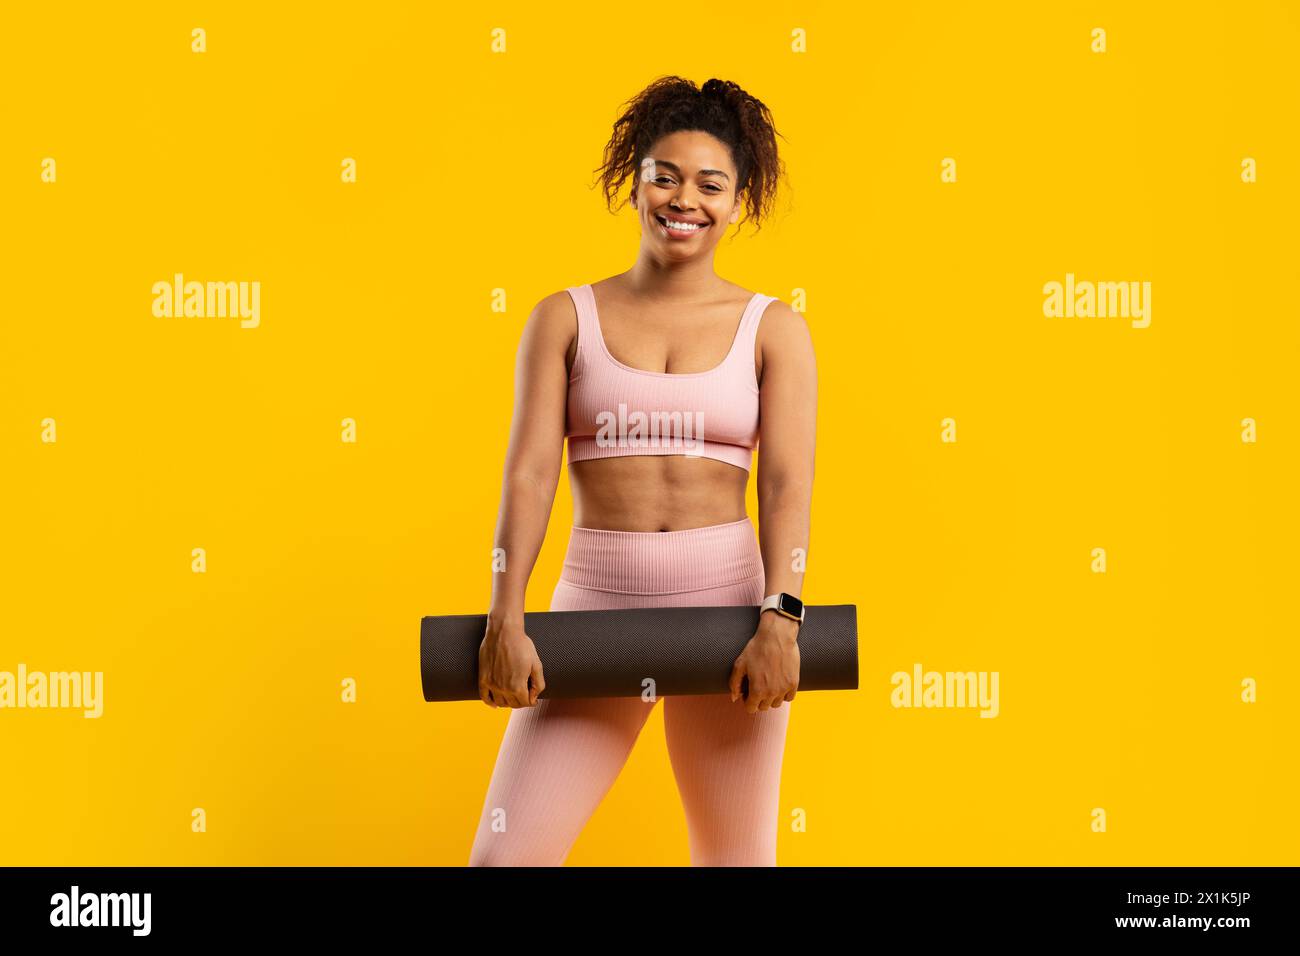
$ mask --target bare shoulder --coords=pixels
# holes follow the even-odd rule
[[[524,342],[534,344],[548,350],[557,349],[563,352],[575,341],[578,326],[576,305],[567,290],[563,289],[541,298],[532,308],[522,334]]]
[[[577,318],[577,310],[572,297],[567,290],[562,289],[544,297],[535,304],[528,320],[548,335],[555,335],[565,332],[572,333],[576,330]]]
[[[816,361],[809,328],[803,314],[792,309],[790,305],[779,299],[773,299],[766,306],[760,320],[755,341],[756,376],[761,391],[769,370],[783,369],[816,381]]]
[[[773,299],[766,307],[761,318],[758,330],[758,341],[760,348],[770,345],[779,350],[803,344],[811,346],[811,337],[809,328],[803,314],[792,309],[790,305],[779,299]]]

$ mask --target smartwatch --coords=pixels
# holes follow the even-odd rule
[[[804,605],[800,599],[788,593],[782,592],[765,597],[760,608],[760,614],[768,610],[773,610],[785,617],[802,623],[804,616]]]

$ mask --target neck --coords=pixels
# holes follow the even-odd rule
[[[712,257],[680,262],[667,262],[655,257],[643,248],[633,266],[623,274],[626,288],[640,298],[685,300],[706,298],[720,286],[725,284],[714,270]]]

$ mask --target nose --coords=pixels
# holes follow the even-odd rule
[[[698,203],[690,201],[687,191],[687,187],[683,185],[671,199],[670,204],[679,208],[688,209],[694,209]]]

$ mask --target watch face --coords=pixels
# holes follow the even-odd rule
[[[803,602],[799,599],[787,593],[782,593],[779,600],[780,609],[793,617],[802,619],[803,614]]]

